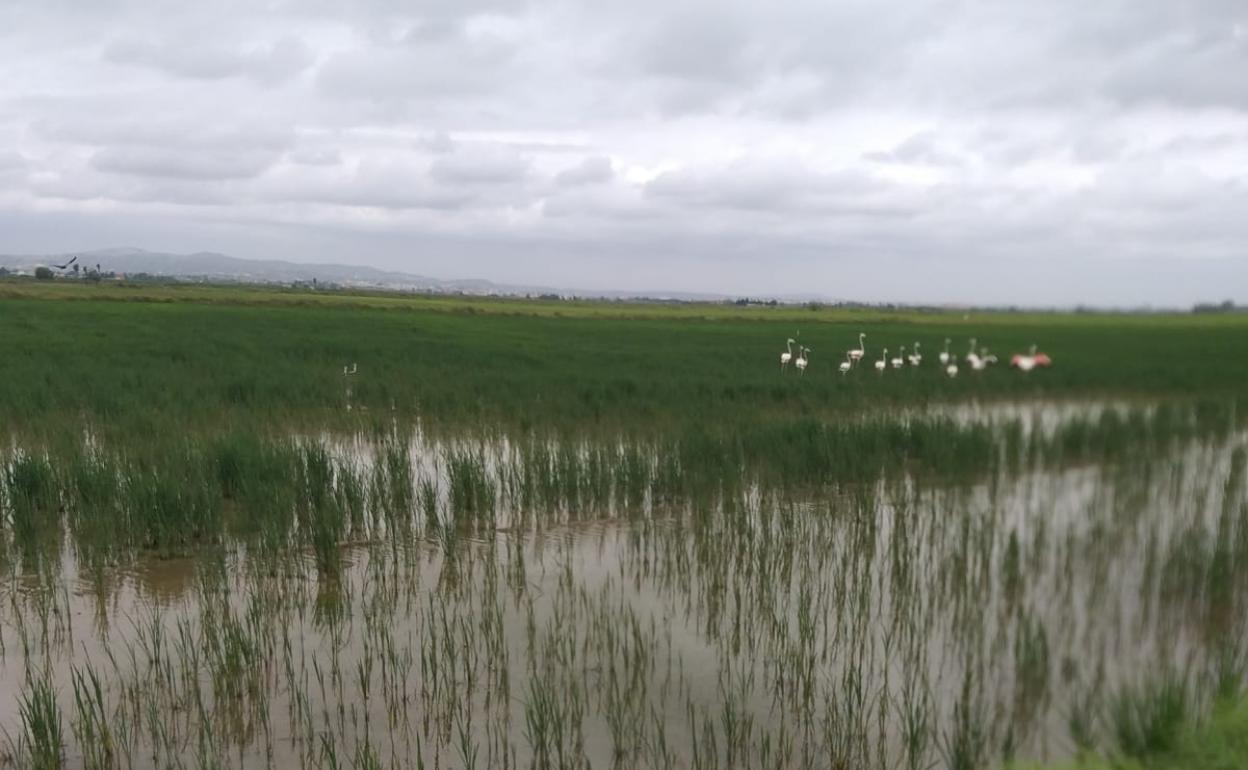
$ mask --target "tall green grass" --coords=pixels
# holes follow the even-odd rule
[[[65,765],[65,743],[62,716],[50,678],[44,673],[29,676],[24,690],[19,699],[18,708],[22,729],[14,753],[30,770],[61,770]]]
[[[633,317],[621,313],[557,317],[531,312],[508,312],[506,303],[479,313],[444,312],[405,306],[278,305],[235,303],[229,289],[219,289],[226,304],[214,303],[209,288],[177,301],[147,302],[61,301],[27,298],[0,301],[0,358],[0,427],[36,436],[57,425],[137,438],[190,428],[216,431],[339,424],[354,429],[395,415],[451,430],[556,429],[574,431],[597,425],[657,433],[682,423],[715,426],[782,421],[805,415],[852,415],[863,410],[981,399],[1183,395],[1244,396],[1248,373],[1248,335],[1242,322],[1167,317],[1019,316],[898,315],[811,314],[810,323],[763,314],[710,319],[699,308]],[[1002,353],[1038,342],[1055,358],[1055,368],[1024,375],[1001,368],[946,379],[931,355],[920,370],[835,372],[843,351],[856,343],[859,330],[868,333],[868,351],[920,339],[927,350],[938,350],[944,337],[977,337]],[[784,339],[798,332],[817,352],[805,377],[781,376],[776,361]],[[344,378],[342,366],[358,362],[359,374]]]
[[[1128,411],[1124,415],[1072,417],[1051,433],[1033,431],[1021,456],[1018,421],[960,423],[948,418],[878,418],[825,422],[809,417],[720,431],[698,424],[658,439],[603,436],[600,440],[562,441],[540,432],[500,441],[486,437],[446,441],[393,430],[347,440],[273,437],[241,432],[153,440],[146,446],[113,450],[98,442],[51,441],[50,455],[20,451],[0,458],[0,496],[9,503],[0,516],[0,553],[16,554],[29,572],[57,551],[66,532],[85,565],[94,569],[131,562],[137,552],[171,556],[236,541],[274,555],[293,545],[308,548],[325,576],[337,574],[343,544],[362,540],[486,532],[596,518],[637,517],[692,505],[704,511],[728,505],[751,489],[795,497],[910,477],[941,484],[969,484],[1038,468],[1145,462],[1188,440],[1221,441],[1227,433],[1223,421],[1200,418],[1208,409],[1197,402]],[[1195,556],[1177,552],[1161,565],[1165,595],[1194,600],[1205,595],[1229,612],[1223,575],[1242,531],[1233,505],[1225,513],[1218,547],[1191,540]],[[1012,552],[1003,567],[1011,593],[1020,591],[1021,555]],[[1179,572],[1190,565],[1202,565],[1196,577]]]

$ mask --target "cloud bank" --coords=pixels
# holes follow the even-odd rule
[[[177,4],[140,0],[13,0],[0,13],[0,251],[61,251],[119,244],[185,251],[212,249],[249,257],[355,262],[437,275],[611,289],[678,289],[757,294],[806,292],[853,300],[1046,304],[1182,304],[1248,296],[1248,24],[1248,8],[1236,0],[995,2],[834,0],[642,2],[614,7],[554,0]]]

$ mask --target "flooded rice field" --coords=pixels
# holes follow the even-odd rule
[[[1243,677],[1248,589],[1248,435],[1237,415],[1190,406],[1032,405],[843,426],[804,423],[749,438],[688,434],[680,441],[434,436],[415,431],[187,443],[158,463],[93,445],[4,453],[0,601],[0,766],[37,767],[62,754],[72,768],[618,767],[971,768],[996,766],[1008,758],[1050,759],[1128,739],[1135,705],[1161,695],[1197,705]]]

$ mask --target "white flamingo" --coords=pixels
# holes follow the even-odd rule
[[[979,364],[979,354],[976,352],[977,338],[971,338],[970,343],[969,350],[966,356],[967,363],[970,364],[973,369],[978,369],[982,368]]]
[[[916,367],[920,366],[922,361],[922,356],[920,352],[920,342],[915,341],[912,354],[908,358],[909,364]]]
[[[947,365],[949,362],[951,357],[949,351],[949,347],[951,342],[950,338],[945,338],[943,351],[939,354],[938,358],[941,365]]]
[[[900,350],[899,355],[891,359],[891,364],[893,368],[898,369],[904,365],[905,361],[905,346],[902,346]]]
[[[791,345],[795,343],[794,339],[790,338],[786,340],[786,352],[780,354],[780,361],[782,374],[786,370],[788,365],[792,359]]]
[[[969,355],[967,360],[970,360],[972,370],[977,371],[984,371],[988,366],[991,361],[987,355],[987,348],[981,349],[981,354],[975,355],[972,359]]]
[[[808,362],[807,354],[812,352],[809,348],[803,347],[799,347],[799,355],[794,363],[798,370],[804,375]]]
[[[888,349],[884,347],[881,358],[874,363],[875,370],[882,374],[887,365],[887,359]]]
[[[358,370],[358,363],[353,362],[350,368],[344,365],[343,370],[343,376],[355,375]]]
[[[857,349],[852,349],[848,351],[848,355],[853,362],[857,362],[863,358],[865,354],[865,346],[864,342],[865,338],[865,333],[859,333],[859,344]]]
[[[842,375],[847,374],[851,369],[853,364],[851,354],[847,352],[846,359],[845,361],[839,364],[839,370]]]
[[[988,347],[982,347],[980,352],[982,360],[985,366],[995,364],[999,361],[995,354],[991,354]]]
[[[952,378],[957,376],[958,372],[958,367],[956,361],[950,361],[945,368],[945,372],[948,377]]]

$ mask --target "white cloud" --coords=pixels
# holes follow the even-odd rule
[[[1248,233],[1242,224],[1248,168],[1248,11],[1239,0],[1133,0],[973,3],[939,0],[879,3],[868,0],[730,0],[595,6],[548,0],[293,2],[169,6],[152,0],[13,0],[0,10],[0,216],[31,250],[132,227],[128,242],[180,249],[216,248],[259,257],[280,241],[287,257],[381,260],[390,268],[605,287],[632,282],[744,292],[808,290],[839,296],[925,300],[1011,298],[1016,276],[1045,285],[1046,301],[1096,301],[1096,290],[1117,301],[1188,301],[1200,290],[1219,296],[1229,281],[1248,286]],[[1135,264],[1130,280],[1095,282],[1109,270]],[[440,257],[415,249],[436,236]],[[1072,264],[1093,281],[1072,285]],[[232,241],[200,243],[228,230]],[[106,210],[108,227],[91,218]]]

